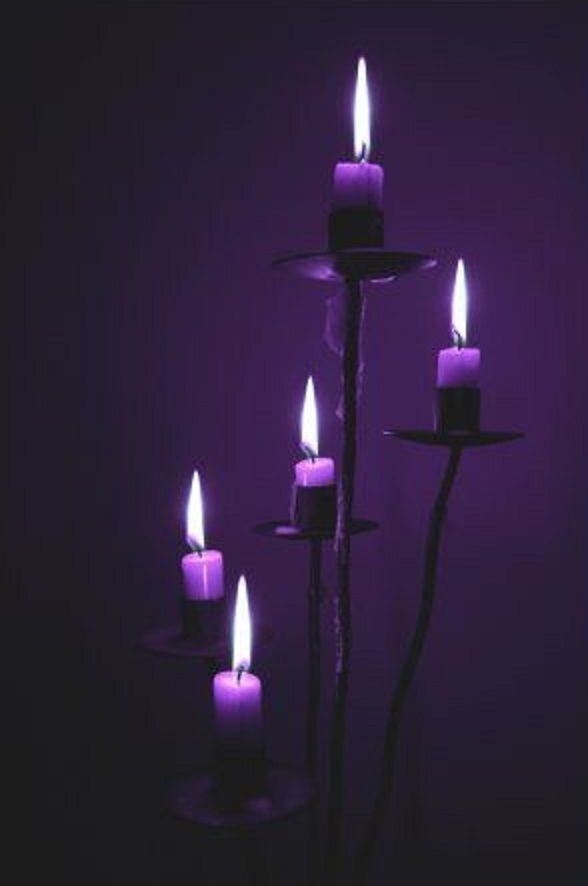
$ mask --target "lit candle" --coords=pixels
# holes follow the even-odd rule
[[[452,335],[455,343],[454,347],[439,351],[438,359],[437,386],[441,388],[454,387],[477,387],[479,383],[480,359],[480,351],[476,348],[466,347],[467,339],[467,289],[463,259],[459,259],[456,272],[452,302]]]
[[[306,384],[305,397],[301,417],[301,424],[300,445],[302,450],[308,457],[298,462],[295,467],[295,479],[297,485],[313,487],[330,485],[335,482],[334,463],[333,459],[325,457],[319,457],[318,430],[318,416],[313,378],[309,377]]]
[[[250,673],[252,633],[246,579],[241,575],[238,585],[233,625],[233,643],[232,670],[218,673],[214,677],[213,688],[216,746],[216,773],[222,787],[230,793],[248,793],[257,791],[262,784],[265,756],[264,751],[262,717],[262,684],[258,677]]]
[[[218,600],[224,596],[223,558],[221,552],[214,550],[206,550],[205,544],[203,506],[200,477],[198,471],[194,471],[187,508],[186,519],[186,539],[193,552],[184,556],[181,563],[183,575],[185,597],[192,601]]]
[[[318,416],[313,378],[308,377],[301,420],[300,447],[307,457],[295,464],[295,482],[293,488],[291,507],[291,522],[302,529],[330,529],[334,524],[336,507],[335,468],[333,458],[319,457]]]
[[[438,353],[437,374],[437,425],[439,430],[474,431],[479,429],[480,394],[479,389],[480,361],[480,352],[478,348],[467,347],[467,289],[464,264],[461,258],[457,265],[452,302],[452,335],[455,343],[454,347],[442,350]]]
[[[360,58],[358,63],[354,107],[354,149],[356,162],[340,162],[335,166],[331,213],[329,219],[329,240],[331,250],[383,246],[384,231],[383,222],[383,170],[381,166],[368,162],[371,144],[370,123],[370,108],[365,59]]]

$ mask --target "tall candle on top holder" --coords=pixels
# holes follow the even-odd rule
[[[331,211],[329,217],[329,248],[333,251],[356,248],[381,248],[384,242],[383,189],[383,170],[381,166],[369,162],[371,140],[370,105],[365,58],[360,58],[358,63],[354,107],[354,144],[355,162],[340,162],[335,166]]]
[[[307,381],[305,396],[301,419],[300,446],[306,457],[295,465],[295,480],[292,492],[291,507],[291,523],[303,530],[329,530],[335,525],[336,511],[335,467],[333,459],[319,456],[318,414],[313,380],[310,376]]]
[[[182,614],[184,633],[195,639],[210,640],[219,640],[224,637],[226,629],[225,620],[224,580],[223,556],[220,551],[206,549],[205,541],[203,503],[200,477],[198,471],[194,471],[186,512],[186,539],[193,552],[183,556],[181,563],[184,589]]]
[[[263,787],[265,764],[262,719],[262,684],[258,677],[250,673],[252,634],[246,579],[241,575],[238,585],[233,624],[233,636],[232,669],[215,675],[213,683],[213,695],[215,722],[215,773],[217,786],[227,799],[234,799],[260,792]]]
[[[436,429],[443,432],[459,431],[474,432],[479,431],[480,423],[480,391],[479,386],[480,364],[480,349],[467,347],[467,286],[463,260],[459,259],[456,272],[452,302],[452,335],[455,346],[439,351],[437,367]]]

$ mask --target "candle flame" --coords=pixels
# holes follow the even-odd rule
[[[464,263],[462,259],[460,258],[457,265],[452,302],[452,332],[457,347],[465,346],[467,339],[467,290]]]
[[[251,662],[251,648],[252,632],[246,580],[243,575],[239,578],[233,624],[233,656],[232,665],[233,671],[248,670]]]
[[[313,378],[309,376],[306,386],[305,396],[301,420],[301,448],[312,457],[318,456],[318,419],[315,392]]]
[[[361,56],[358,62],[354,107],[354,144],[355,156],[358,161],[367,160],[370,152],[370,107],[366,65],[365,59]]]
[[[205,549],[205,543],[203,513],[203,504],[200,477],[196,469],[193,473],[191,487],[186,512],[186,538],[189,545],[195,550],[202,551]]]

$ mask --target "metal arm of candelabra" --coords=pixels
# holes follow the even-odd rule
[[[308,607],[307,634],[308,638],[307,705],[305,736],[305,762],[307,775],[316,783],[318,776],[319,754],[319,726],[321,691],[321,606],[325,590],[322,575],[322,554],[324,542],[333,539],[333,531],[302,530],[284,520],[258,524],[253,531],[260,535],[287,541],[308,542],[309,566],[307,595]],[[321,881],[322,862],[320,848],[320,812],[317,799],[311,810],[309,821],[309,882],[318,885]],[[379,525],[371,520],[357,519],[352,521],[350,531],[352,535],[374,531]]]
[[[426,543],[420,607],[414,632],[389,705],[382,756],[375,800],[354,863],[352,883],[356,886],[364,886],[368,880],[379,835],[391,805],[394,782],[394,771],[401,715],[423,650],[430,624],[435,595],[439,548],[450,494],[458,469],[463,449],[504,443],[518,438],[523,435],[515,432],[442,433],[425,431],[387,431],[386,434],[397,438],[427,445],[447,446],[449,450],[449,457],[430,517]]]
[[[364,282],[390,282],[402,274],[434,266],[433,258],[419,254],[392,252],[382,249],[351,249],[334,252],[307,254],[287,257],[274,262],[274,266],[312,280],[343,285],[346,297],[342,360],[343,411],[343,437],[341,467],[338,490],[335,547],[337,566],[337,583],[335,595],[335,684],[330,742],[327,806],[327,829],[325,846],[326,882],[335,885],[339,873],[342,821],[344,805],[344,763],[348,692],[352,643],[352,626],[350,598],[351,532],[356,463],[357,427],[357,391],[359,356],[364,294],[361,288]]]

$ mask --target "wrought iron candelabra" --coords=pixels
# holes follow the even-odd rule
[[[432,267],[435,260],[425,255],[368,248],[289,256],[276,261],[273,266],[311,281],[336,285],[342,289],[344,316],[341,362],[342,404],[342,447],[338,487],[336,524],[329,530],[302,529],[286,519],[255,525],[256,534],[277,540],[306,543],[308,552],[307,624],[308,674],[304,772],[269,764],[262,794],[240,798],[228,806],[220,800],[214,770],[199,772],[176,782],[169,792],[168,805],[175,816],[201,826],[226,828],[235,834],[245,849],[249,883],[261,886],[268,881],[261,849],[255,839],[258,827],[308,808],[308,881],[315,886],[336,886],[347,879],[342,872],[342,828],[345,794],[344,768],[352,646],[351,589],[351,538],[378,529],[374,521],[354,518],[353,511],[357,458],[358,392],[361,335],[367,284],[387,284],[403,274]],[[439,552],[448,502],[464,449],[505,443],[522,436],[516,432],[399,430],[384,434],[417,444],[446,447],[450,456],[431,512],[425,550],[420,606],[414,631],[390,697],[377,790],[353,863],[351,882],[356,886],[366,886],[370,875],[379,837],[392,802],[395,764],[402,713],[424,647],[433,612]],[[322,573],[324,544],[333,540],[337,573],[334,594],[335,677],[328,748],[328,772],[324,830],[318,789],[319,767],[322,656],[321,651],[321,604],[324,591]],[[187,637],[178,624],[148,632],[142,640],[144,650],[169,657],[202,659],[212,674],[228,650],[225,638],[213,643]],[[267,626],[257,625],[256,636],[259,642],[270,642],[273,633]]]

